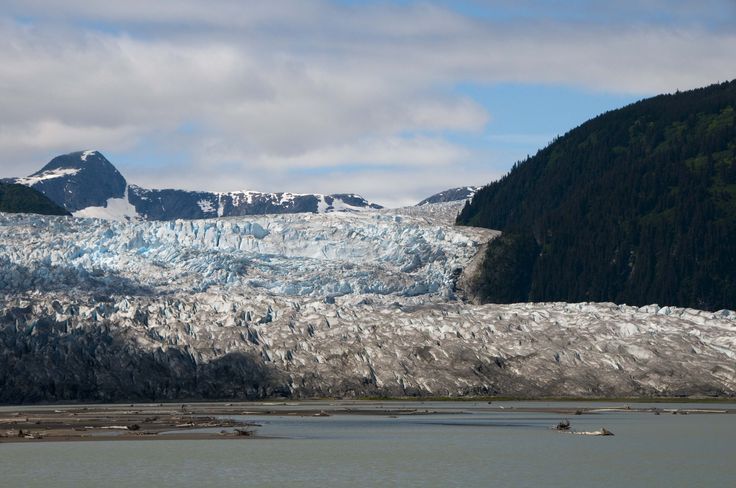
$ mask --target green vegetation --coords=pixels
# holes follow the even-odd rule
[[[458,217],[458,223],[502,230],[505,237],[489,244],[478,290],[479,297],[485,302],[542,301],[608,301],[638,305],[655,303],[713,310],[736,307],[736,80],[688,92],[657,96],[599,116],[554,141],[534,156],[516,164],[509,174],[479,191]]]
[[[529,295],[534,262],[540,251],[538,244],[532,235],[527,233],[509,233],[500,235],[488,248],[478,280],[476,293],[483,297],[493,297],[493,302],[509,303],[524,302]]]
[[[18,184],[8,184],[0,183],[0,212],[17,213],[33,213],[49,215],[70,215],[67,211],[54,203],[41,193],[31,188]]]

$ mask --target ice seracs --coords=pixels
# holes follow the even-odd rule
[[[51,379],[59,375],[74,376],[67,368],[81,360],[68,345],[83,336],[85,346],[100,352],[84,366],[102,383],[82,385],[88,391],[116,391],[124,395],[140,387],[129,379],[137,375],[138,364],[149,369],[145,380],[153,398],[176,398],[176,391],[166,388],[178,369],[190,364],[202,369],[236,357],[246,358],[271,377],[263,387],[298,397],[389,395],[456,395],[479,394],[531,396],[630,396],[735,395],[736,371],[724,351],[735,350],[736,321],[708,313],[676,308],[670,316],[659,315],[651,309],[603,304],[570,304],[558,303],[474,306],[416,297],[390,297],[383,295],[346,295],[328,300],[305,296],[282,296],[245,289],[211,289],[206,292],[155,296],[146,291],[99,300],[90,292],[55,291],[7,298],[0,303],[0,334],[8,334],[9,328],[23,332],[4,339],[4,357],[19,358],[30,350],[52,348],[59,363],[49,370],[45,362],[37,367],[24,366],[17,374]],[[125,376],[108,369],[111,362],[103,351],[120,341],[125,344]],[[229,369],[221,381],[248,382],[247,361],[242,367]],[[626,337],[615,333],[620,322],[636,323],[640,332]],[[650,352],[646,357],[631,353],[631,345]],[[681,332],[696,327],[700,336]],[[700,318],[704,325],[694,325],[692,316]]]
[[[137,398],[162,399],[285,394],[296,396],[433,395],[491,394],[533,396],[736,395],[736,314],[730,311],[711,312],[660,306],[633,307],[608,303],[476,305],[462,301],[457,285],[483,244],[497,233],[451,224],[462,201],[402,209],[355,213],[265,215],[164,222],[120,221],[0,214],[0,371],[14,371],[0,391],[0,402],[33,397],[55,401],[85,392],[86,399]]]
[[[119,278],[121,282],[137,282],[166,287],[159,292],[167,293],[172,289],[205,289],[211,286],[252,287],[286,295],[315,295],[319,296],[367,293],[404,295],[433,294],[452,296],[456,273],[495,232],[489,230],[430,224],[423,218],[364,212],[360,213],[294,214],[167,222],[132,222],[125,224],[108,220],[52,220],[31,216],[6,216],[0,219],[0,227],[9,232],[0,242],[7,244],[7,257],[33,274],[37,285],[53,286],[61,270],[43,263],[57,263],[63,267],[63,273],[83,276],[92,268]],[[134,218],[133,209],[113,200],[108,206],[77,212],[78,216],[123,220]],[[22,247],[24,240],[38,243],[31,253]]]

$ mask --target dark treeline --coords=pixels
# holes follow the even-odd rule
[[[18,184],[6,184],[0,182],[0,212],[17,213],[32,213],[52,215],[70,215],[67,211],[54,203],[41,193],[28,187]]]
[[[736,308],[736,80],[691,91],[654,97],[598,116],[554,141],[534,156],[516,164],[509,174],[479,191],[458,217],[458,223],[502,230],[505,236],[489,246],[477,293],[486,302],[543,301],[609,301],[639,305],[653,303],[711,309]]]

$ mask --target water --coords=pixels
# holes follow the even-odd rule
[[[483,403],[389,403],[383,405],[392,408],[438,409],[445,414],[390,417],[375,415],[335,415],[330,417],[250,416],[246,418],[262,424],[257,433],[272,438],[207,440],[113,441],[52,443],[0,444],[0,486],[67,486],[71,487],[114,486],[429,486],[601,486],[683,487],[734,486],[736,475],[736,415],[686,415],[616,412],[569,417],[575,430],[596,430],[603,426],[614,432],[616,437],[592,437],[561,434],[548,429],[562,418],[560,414],[515,412],[511,407],[568,406],[572,404],[504,403],[508,410],[497,413],[487,412]],[[659,408],[735,408],[723,405],[659,404]],[[584,408],[617,406],[621,404],[585,403]]]

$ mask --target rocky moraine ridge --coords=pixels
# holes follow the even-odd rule
[[[163,222],[117,222],[96,219],[0,214],[0,402],[152,400],[177,399],[394,395],[453,395],[486,394],[533,396],[736,395],[736,314],[729,311],[712,312],[655,306],[631,307],[604,303],[473,304],[473,275],[482,246],[497,232],[450,224],[462,203],[440,203],[406,209],[348,213],[272,215]]]

